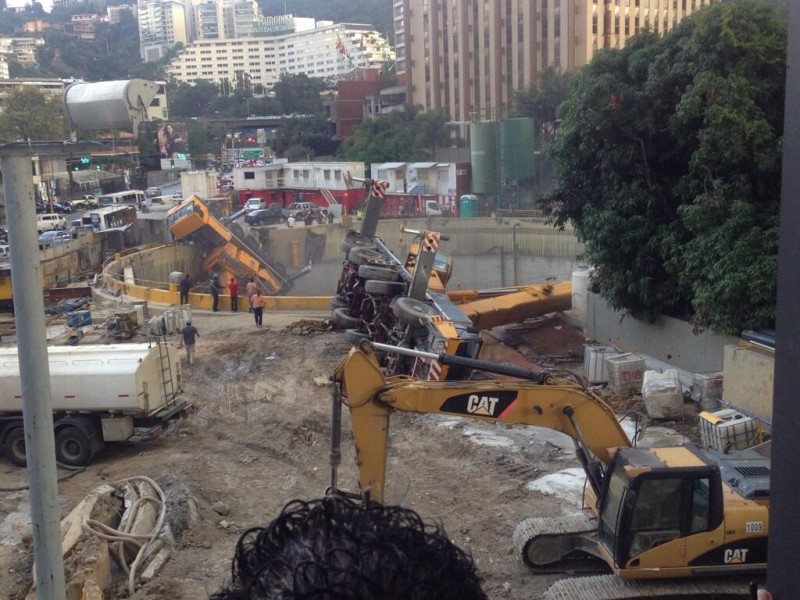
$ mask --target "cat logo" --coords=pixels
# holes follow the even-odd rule
[[[490,395],[483,395],[479,393],[468,393],[460,394],[447,398],[439,409],[442,412],[497,419],[502,419],[504,415],[513,405],[517,397],[517,391],[498,391]]]
[[[476,414],[484,416],[494,417],[498,398],[486,396],[480,396],[473,394],[469,396],[467,403],[467,411],[471,414]]]
[[[741,564],[746,563],[746,559],[748,551],[748,549],[725,549],[723,560],[725,564]]]

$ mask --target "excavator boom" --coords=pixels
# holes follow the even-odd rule
[[[489,422],[541,426],[571,436],[590,485],[586,499],[589,510],[573,516],[527,518],[518,524],[512,541],[519,557],[532,569],[549,569],[575,557],[599,559],[615,572],[615,579],[569,581],[572,589],[582,590],[572,597],[600,599],[630,598],[646,589],[646,597],[697,597],[722,593],[740,597],[742,588],[731,581],[702,583],[700,578],[760,575],[766,568],[766,543],[768,532],[769,459],[752,450],[722,453],[687,445],[669,448],[634,448],[611,409],[602,400],[580,384],[541,373],[450,354],[436,354],[364,341],[353,348],[335,370],[331,446],[331,492],[355,496],[336,487],[342,404],[349,407],[359,475],[359,496],[366,501],[384,502],[390,415],[393,410],[460,416]],[[519,380],[423,381],[400,375],[384,377],[375,351],[395,352],[460,367],[508,375]],[[661,585],[640,581],[649,579],[671,580]],[[627,587],[622,580],[637,580]]]
[[[538,426],[562,432],[574,439],[579,451],[584,454],[587,462],[607,464],[614,448],[631,446],[630,441],[610,408],[598,397],[578,384],[483,361],[443,354],[434,356],[442,362],[520,376],[531,375],[539,381],[462,381],[442,382],[420,381],[401,376],[384,378],[371,344],[363,342],[353,348],[336,369],[334,380],[340,383],[350,412],[363,493],[375,501],[383,502],[388,444],[389,416],[392,409],[406,411],[461,416],[492,422]],[[389,349],[408,354],[428,354],[407,349],[375,344],[378,349]],[[597,470],[586,470],[591,480],[597,477]]]

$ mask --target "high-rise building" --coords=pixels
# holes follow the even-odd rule
[[[196,2],[191,5],[192,18],[191,39],[230,39],[252,35],[263,18],[257,3],[253,0],[207,0],[200,2]]]
[[[627,39],[645,26],[658,33],[664,33],[674,27],[681,19],[715,0],[393,0],[397,76],[405,80],[407,102],[424,108],[445,111],[452,121],[463,123],[478,118],[499,118],[507,115],[515,92],[533,83],[544,68],[552,65],[561,71],[573,70],[587,64],[598,49],[622,47]]]
[[[186,43],[191,39],[188,25],[187,6],[181,2],[169,0],[139,0],[138,7],[138,21],[140,40],[140,56],[146,63],[161,59],[176,43]]]
[[[337,79],[358,68],[382,68],[386,62],[394,61],[394,53],[386,39],[368,25],[352,24],[328,24],[283,35],[242,37],[231,39],[199,39],[187,45],[167,68],[167,72],[178,81],[192,83],[198,80],[208,80],[224,86],[246,79],[250,84],[259,84],[269,90],[280,78],[281,74],[304,74],[313,77]]]

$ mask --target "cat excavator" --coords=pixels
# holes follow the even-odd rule
[[[726,453],[691,445],[663,448],[635,448],[609,406],[579,381],[445,353],[436,354],[364,341],[353,347],[335,370],[332,419],[330,492],[360,498],[366,502],[384,502],[390,415],[395,410],[465,417],[489,423],[516,424],[543,427],[565,433],[574,440],[577,457],[587,476],[583,512],[556,518],[528,517],[518,524],[512,540],[518,556],[532,571],[560,569],[576,559],[601,562],[614,574],[560,579],[548,592],[547,597],[585,599],[714,597],[749,598],[750,581],[766,572],[770,459],[754,449]],[[403,353],[460,367],[516,378],[499,380],[423,381],[400,375],[384,377],[375,351]],[[341,455],[341,405],[349,407],[359,478],[358,492],[339,490],[337,478]]]

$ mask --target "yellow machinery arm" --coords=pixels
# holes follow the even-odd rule
[[[383,502],[387,461],[389,422],[391,410],[457,415],[486,421],[540,426],[565,433],[575,441],[579,457],[595,490],[599,491],[604,465],[609,463],[613,449],[632,445],[613,412],[602,400],[578,384],[508,366],[444,354],[434,355],[409,349],[362,342],[351,350],[335,371],[334,380],[338,393],[334,400],[334,431],[341,420],[335,414],[343,402],[349,407],[356,450],[362,496],[376,502]],[[426,355],[442,362],[524,378],[530,381],[463,381],[443,382],[421,381],[402,376],[385,378],[381,371],[373,348],[412,355]],[[339,452],[337,447],[331,453],[332,487],[336,489],[336,470]],[[338,445],[338,432],[333,432],[333,447]]]
[[[475,327],[484,330],[510,323],[522,322],[529,318],[553,312],[569,310],[572,306],[572,286],[570,281],[525,286],[514,292],[494,297],[470,300],[466,296],[464,303],[459,306],[462,311],[472,322]]]

